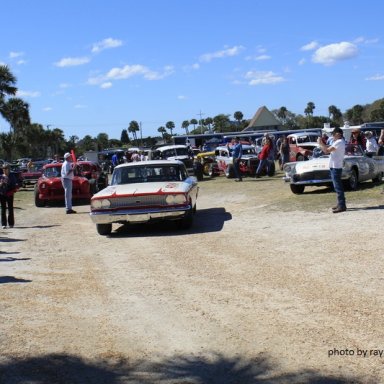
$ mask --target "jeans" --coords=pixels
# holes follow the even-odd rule
[[[72,179],[66,178],[62,178],[62,184],[64,189],[65,201],[66,210],[71,210],[72,208]]]
[[[13,195],[9,196],[0,196],[1,208],[1,225],[3,226],[7,226],[7,220],[9,226],[14,226],[15,223],[14,218],[14,209],[13,205],[14,197]],[[8,220],[7,217],[7,208],[8,210]]]
[[[330,172],[333,185],[335,191],[337,195],[337,197],[338,207],[342,208],[346,208],[346,205],[344,191],[343,185],[341,177],[342,173],[342,168],[330,168]]]
[[[256,175],[259,176],[264,169],[265,168],[267,168],[267,174],[269,173],[269,169],[268,164],[269,166],[268,159],[263,159],[259,161],[259,164],[256,171]]]
[[[242,177],[240,171],[240,159],[236,158],[233,158],[234,173],[236,178],[240,180],[242,179]]]

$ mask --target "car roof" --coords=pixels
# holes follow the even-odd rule
[[[182,148],[187,148],[187,146],[185,145],[170,145],[166,146],[159,147],[156,149],[162,151],[165,150],[169,149]]]
[[[137,166],[154,165],[160,165],[158,166],[167,165],[183,165],[182,161],[176,160],[147,160],[149,161],[144,161],[134,162],[124,163],[117,166],[115,168],[133,167]]]

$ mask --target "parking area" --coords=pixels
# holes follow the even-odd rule
[[[279,171],[274,177],[246,178],[240,184],[224,177],[206,178],[200,184],[197,212],[192,230],[183,231],[172,225],[159,225],[123,227],[115,226],[111,237],[99,236],[88,215],[89,205],[76,206],[77,215],[65,215],[65,208],[58,206],[35,208],[32,190],[22,190],[15,195],[16,227],[0,231],[0,301],[2,306],[0,328],[0,382],[5,384],[37,382],[46,383],[243,383],[380,383],[384,374],[384,337],[382,331],[384,312],[384,263],[380,230],[384,209],[382,186],[367,183],[357,192],[347,192],[348,211],[335,216],[329,211],[335,202],[335,194],[324,188],[310,188],[302,195],[293,195]]]

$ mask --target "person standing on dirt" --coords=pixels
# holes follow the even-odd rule
[[[14,225],[15,224],[13,203],[14,199],[14,194],[18,189],[19,187],[16,175],[12,172],[10,172],[10,168],[9,164],[3,164],[2,174],[0,171],[0,193],[1,215],[1,220],[2,228],[5,229],[8,224],[11,229]],[[8,211],[8,218],[7,215],[7,209]]]
[[[240,141],[239,137],[235,137],[233,141],[232,152],[233,165],[234,169],[235,177],[236,177],[235,181],[240,182],[242,181],[242,178],[240,170],[240,161],[242,157],[242,145]]]
[[[64,162],[61,169],[61,179],[62,183],[65,193],[65,205],[67,214],[73,214],[77,212],[72,209],[72,186],[74,174],[74,166],[72,156],[68,151],[64,156]]]
[[[273,146],[271,138],[267,135],[265,138],[264,144],[261,151],[258,156],[259,160],[259,163],[257,168],[255,177],[260,179],[262,173],[265,167],[267,170],[267,175],[269,171],[268,163],[270,155],[270,152],[273,151]]]
[[[335,128],[332,132],[333,140],[334,138],[332,145],[328,146],[325,145],[320,137],[318,139],[318,143],[320,147],[325,154],[330,154],[329,161],[329,165],[331,177],[334,189],[337,195],[337,206],[332,208],[333,213],[338,213],[346,211],[346,204],[345,197],[342,180],[342,173],[343,163],[345,152],[345,141],[343,135],[343,130],[340,128]]]

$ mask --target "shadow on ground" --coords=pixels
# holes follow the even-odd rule
[[[111,359],[104,359],[96,361],[86,361],[80,357],[60,354],[54,354],[22,359],[10,359],[0,364],[0,383],[5,384],[119,384],[125,383],[134,384],[234,384],[281,384],[285,383],[306,384],[356,384],[369,383],[366,379],[362,380],[350,376],[328,375],[317,371],[307,370],[287,374],[279,373],[266,357],[261,356],[253,359],[246,359],[239,357],[227,357],[220,354],[212,354],[206,357],[186,356],[177,355],[157,362],[143,361],[131,361],[125,358]]]
[[[111,237],[125,237],[129,236],[133,237],[150,236],[177,236],[185,234],[195,234],[213,232],[217,232],[222,230],[225,222],[232,219],[232,215],[223,208],[219,207],[217,208],[201,209],[197,210],[194,220],[193,226],[187,230],[182,230],[178,228],[178,221],[170,221],[145,224],[132,224],[122,225],[112,232]]]

